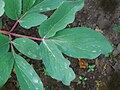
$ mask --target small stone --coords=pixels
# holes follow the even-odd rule
[[[116,55],[120,54],[120,45],[119,43],[117,47],[113,52],[113,56],[118,56]]]
[[[108,74],[110,74],[113,70],[110,65],[107,65],[106,72]]]
[[[117,49],[120,53],[120,42],[117,47]]]
[[[112,54],[113,54],[114,58],[115,57],[119,54],[119,51],[118,50],[114,50]]]

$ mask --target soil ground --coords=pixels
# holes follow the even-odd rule
[[[94,71],[88,73],[87,70],[88,69],[82,69],[79,67],[79,63],[78,59],[76,59],[67,57],[65,57],[69,59],[71,63],[71,67],[72,67],[76,75],[76,79],[72,81],[70,86],[66,86],[64,85],[60,82],[55,80],[48,76],[47,75],[47,74],[43,68],[44,68],[42,61],[35,61],[23,56],[35,69],[38,74],[41,78],[43,82],[45,89],[46,90],[120,90],[120,53],[118,52],[116,53],[115,51],[117,48],[120,52],[120,46],[119,48],[120,42],[120,34],[112,30],[113,26],[117,26],[120,25],[120,4],[119,0],[85,0],[85,5],[83,9],[81,11],[77,12],[75,21],[71,24],[67,26],[70,28],[73,27],[84,26],[101,32],[110,42],[115,48],[116,49],[111,54],[110,56],[106,58],[104,55],[100,55],[97,59],[93,60],[87,60],[87,62],[89,65],[93,65],[95,64],[96,66]],[[1,90],[18,90],[18,86],[15,74],[13,69],[13,72],[7,83],[5,85]],[[18,26],[19,30],[14,31],[17,33],[28,35],[31,35],[35,37],[38,37],[38,35],[35,31],[36,28],[31,28],[28,33],[28,30],[24,30]],[[86,80],[85,83],[81,84],[78,84],[79,78],[79,76],[82,76],[87,78],[87,82]],[[7,20],[5,17],[7,25],[9,26],[8,28],[13,26],[14,22],[12,23],[7,22]],[[50,12],[46,14],[51,16],[51,12]]]

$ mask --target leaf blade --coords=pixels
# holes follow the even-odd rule
[[[5,12],[8,17],[14,20],[16,20],[20,17],[21,13],[22,5],[22,0],[4,0],[5,4]]]
[[[31,13],[32,12],[38,12],[36,13],[40,12],[44,12],[48,11],[53,10],[60,6],[65,0],[56,0],[58,1],[54,0],[45,0],[36,5],[32,8],[31,9],[29,12]]]
[[[91,28],[79,27],[78,28],[66,29],[59,32],[52,38],[51,38],[54,43],[56,43],[61,51],[67,55],[75,58],[86,58],[93,59],[100,55],[101,54],[109,55],[107,54],[112,51],[113,48],[112,47],[105,37],[100,33],[90,29]]]
[[[0,15],[1,17],[4,13],[4,8],[5,4],[3,0],[0,0]]]
[[[115,32],[120,33],[120,26],[114,26],[113,29]]]
[[[25,28],[28,29],[32,27],[40,25],[41,23],[47,19],[47,16],[46,16],[42,14],[34,13],[30,13],[28,14],[19,21],[20,25]]]
[[[32,27],[40,25],[41,23],[47,19],[47,16],[46,16],[42,14],[38,14],[41,12],[49,11],[57,8],[64,0],[56,0],[58,1],[54,0],[35,0],[37,1],[33,0],[25,0],[23,3],[23,13],[24,13],[22,17],[19,22],[21,26],[27,29],[31,28]]]
[[[2,28],[2,20],[0,18],[0,31]]]
[[[13,41],[13,45],[14,45],[16,49],[28,57],[34,59],[40,60],[41,58],[41,56],[39,52],[40,51],[39,47],[37,43],[30,39],[24,38],[18,38]]]
[[[24,13],[30,9],[34,4],[36,0],[23,0],[23,13]]]
[[[0,56],[1,56],[6,53],[8,52],[9,48],[9,38],[7,36],[3,35],[0,33]]]
[[[69,85],[70,85],[70,83],[75,77],[75,75],[72,69],[69,67],[70,63],[67,59],[65,59],[59,50],[53,42],[49,41],[44,41],[40,44],[41,52],[41,53],[43,57],[42,58],[45,65],[47,71],[49,75],[53,78],[58,79],[56,80],[60,80],[64,83],[62,84]]]
[[[82,9],[82,8],[84,5],[84,0],[81,0],[77,1],[69,1],[69,2],[67,1],[62,4],[55,12],[49,19],[41,24],[39,28],[39,33],[41,37],[48,38],[55,35],[56,32],[62,29],[64,29],[67,25],[68,24],[73,22],[75,18],[75,14],[78,10]],[[63,11],[64,9],[64,13]]]
[[[10,76],[13,66],[14,60],[12,54],[13,53],[7,53],[1,56],[0,57],[0,88],[4,85]]]
[[[45,0],[36,0],[34,5],[36,5],[42,2],[43,1]]]
[[[20,84],[21,90],[43,90],[43,85],[39,77],[31,66],[20,56],[16,54],[15,54],[14,58],[15,56],[15,64],[14,65],[17,76],[17,78]]]

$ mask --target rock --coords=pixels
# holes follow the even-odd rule
[[[116,71],[118,72],[113,72],[113,74],[111,76],[110,80],[108,82],[108,87],[109,89],[107,90],[120,90],[120,71]],[[103,90],[102,88],[101,90]]]
[[[115,57],[119,54],[119,51],[118,50],[114,50],[112,54],[113,54],[114,58]]]
[[[108,75],[112,74],[110,73],[114,71],[112,67],[109,65],[108,64],[106,68],[106,72]]]
[[[116,71],[120,71],[120,60],[117,60],[117,61],[114,66],[112,66],[115,70]]]
[[[115,56],[116,57],[119,53],[120,55],[120,42],[117,47],[113,52],[113,56]]]
[[[120,42],[117,47],[117,49],[120,53]]]

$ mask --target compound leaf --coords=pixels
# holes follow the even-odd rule
[[[43,90],[43,85],[39,77],[36,73],[32,67],[33,66],[31,66],[24,60],[25,59],[20,56],[16,54],[15,53],[14,59],[15,57],[15,64],[14,65],[17,77],[18,80],[20,85],[21,90]]]
[[[4,0],[5,4],[5,12],[8,17],[14,20],[16,20],[20,17],[21,13],[22,5],[22,0]]]
[[[69,56],[76,58],[86,58],[93,59],[100,55],[101,54],[109,55],[107,54],[112,51],[112,47],[106,38],[100,33],[95,31],[88,28],[82,27],[76,27],[78,28],[66,29],[61,31],[56,34],[51,40],[55,42],[53,43],[56,43],[61,51]]]
[[[32,27],[40,25],[41,23],[47,19],[47,16],[43,15],[44,14],[35,13],[32,13],[28,14],[19,21],[20,25],[25,28],[28,29]]]
[[[7,36],[3,35],[0,33],[0,56],[8,52],[9,48],[9,38]]]
[[[40,49],[37,43],[30,39],[24,38],[18,38],[14,40],[13,43],[16,49],[22,53],[30,58],[40,60],[41,58],[41,56],[39,52],[40,52]]]
[[[67,1],[62,4],[55,12],[49,19],[41,24],[39,28],[39,33],[41,37],[48,38],[55,35],[56,32],[66,27],[67,25],[68,24],[73,22],[75,18],[75,13],[81,9],[82,9],[82,8],[84,5],[84,0],[80,0],[78,1]],[[64,9],[64,13],[63,11]]]
[[[1,17],[4,13],[4,8],[5,4],[3,0],[0,0],[0,15]]]
[[[12,53],[7,53],[1,56],[0,57],[0,88],[4,85],[10,76],[13,66],[14,59],[13,58]]]
[[[70,85],[70,83],[75,77],[75,75],[72,69],[69,67],[70,63],[67,59],[64,58],[62,54],[57,47],[52,41],[44,41],[43,39],[43,41],[40,45],[41,52],[42,58],[46,68],[48,75],[49,75],[53,78],[58,79],[56,80],[60,80],[64,83],[62,84],[69,85]]]

